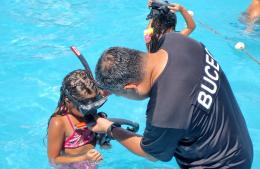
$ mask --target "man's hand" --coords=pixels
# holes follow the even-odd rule
[[[97,117],[96,124],[96,125],[92,127],[90,127],[90,130],[97,133],[106,133],[108,129],[108,128],[114,123],[104,118],[99,117],[98,119]]]

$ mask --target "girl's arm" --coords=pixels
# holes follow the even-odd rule
[[[100,161],[102,158],[100,153],[93,149],[84,154],[76,156],[71,156],[61,155],[62,147],[64,143],[65,137],[65,126],[61,118],[57,117],[53,117],[50,122],[48,129],[48,157],[51,163],[57,164],[66,163],[70,163],[88,160],[96,161]]]
[[[195,29],[196,25],[192,17],[184,7],[178,4],[174,4],[167,7],[174,12],[179,11],[180,11],[180,12],[185,20],[187,27],[183,29],[180,33],[183,35],[187,36]]]

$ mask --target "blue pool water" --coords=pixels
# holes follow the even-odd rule
[[[2,0],[0,7],[0,90],[0,103],[1,107],[0,116],[0,169],[49,169],[47,160],[45,138],[46,134],[47,120],[55,108],[58,100],[60,84],[64,75],[71,71],[82,67],[68,47],[74,44],[85,54],[93,70],[98,58],[105,48],[117,45],[146,50],[143,41],[143,30],[146,26],[145,18],[148,11],[146,7],[146,1],[120,0],[25,0]],[[232,42],[226,40],[222,37],[228,37],[234,42],[241,41],[245,43],[247,51],[260,60],[260,40],[259,33],[248,34],[244,32],[246,26],[239,22],[240,14],[245,11],[250,1],[220,1],[206,0],[196,1],[180,0],[176,3],[181,3],[188,9],[194,11],[194,17],[197,24],[197,28],[191,37],[203,42],[214,55],[226,73],[246,120],[254,147],[254,156],[253,169],[260,169],[260,67],[246,55],[242,52],[236,51]],[[174,160],[167,163],[158,162],[154,163],[143,159],[132,154],[116,142],[113,142],[112,150],[101,150],[105,160],[100,164],[100,169],[163,169],[169,169],[178,168]],[[112,96],[102,110],[108,113],[110,117],[116,117],[127,118],[140,123],[140,133],[142,134],[145,124],[145,113],[147,100],[142,102],[131,101],[118,97]],[[221,35],[212,33],[197,21],[208,25],[218,31]],[[184,22],[179,15],[178,30],[184,26]]]

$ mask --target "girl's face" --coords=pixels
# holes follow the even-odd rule
[[[84,116],[81,112],[80,113],[76,107],[73,107],[71,111],[74,115],[81,117],[85,117]]]
[[[69,102],[68,105],[69,111],[73,114],[79,117],[84,117],[84,116],[72,102]]]

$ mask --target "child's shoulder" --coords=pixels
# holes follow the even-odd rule
[[[65,126],[65,121],[64,116],[63,116],[57,115],[59,116],[55,116],[51,118],[49,126],[51,127],[51,126],[55,128],[64,128]]]

